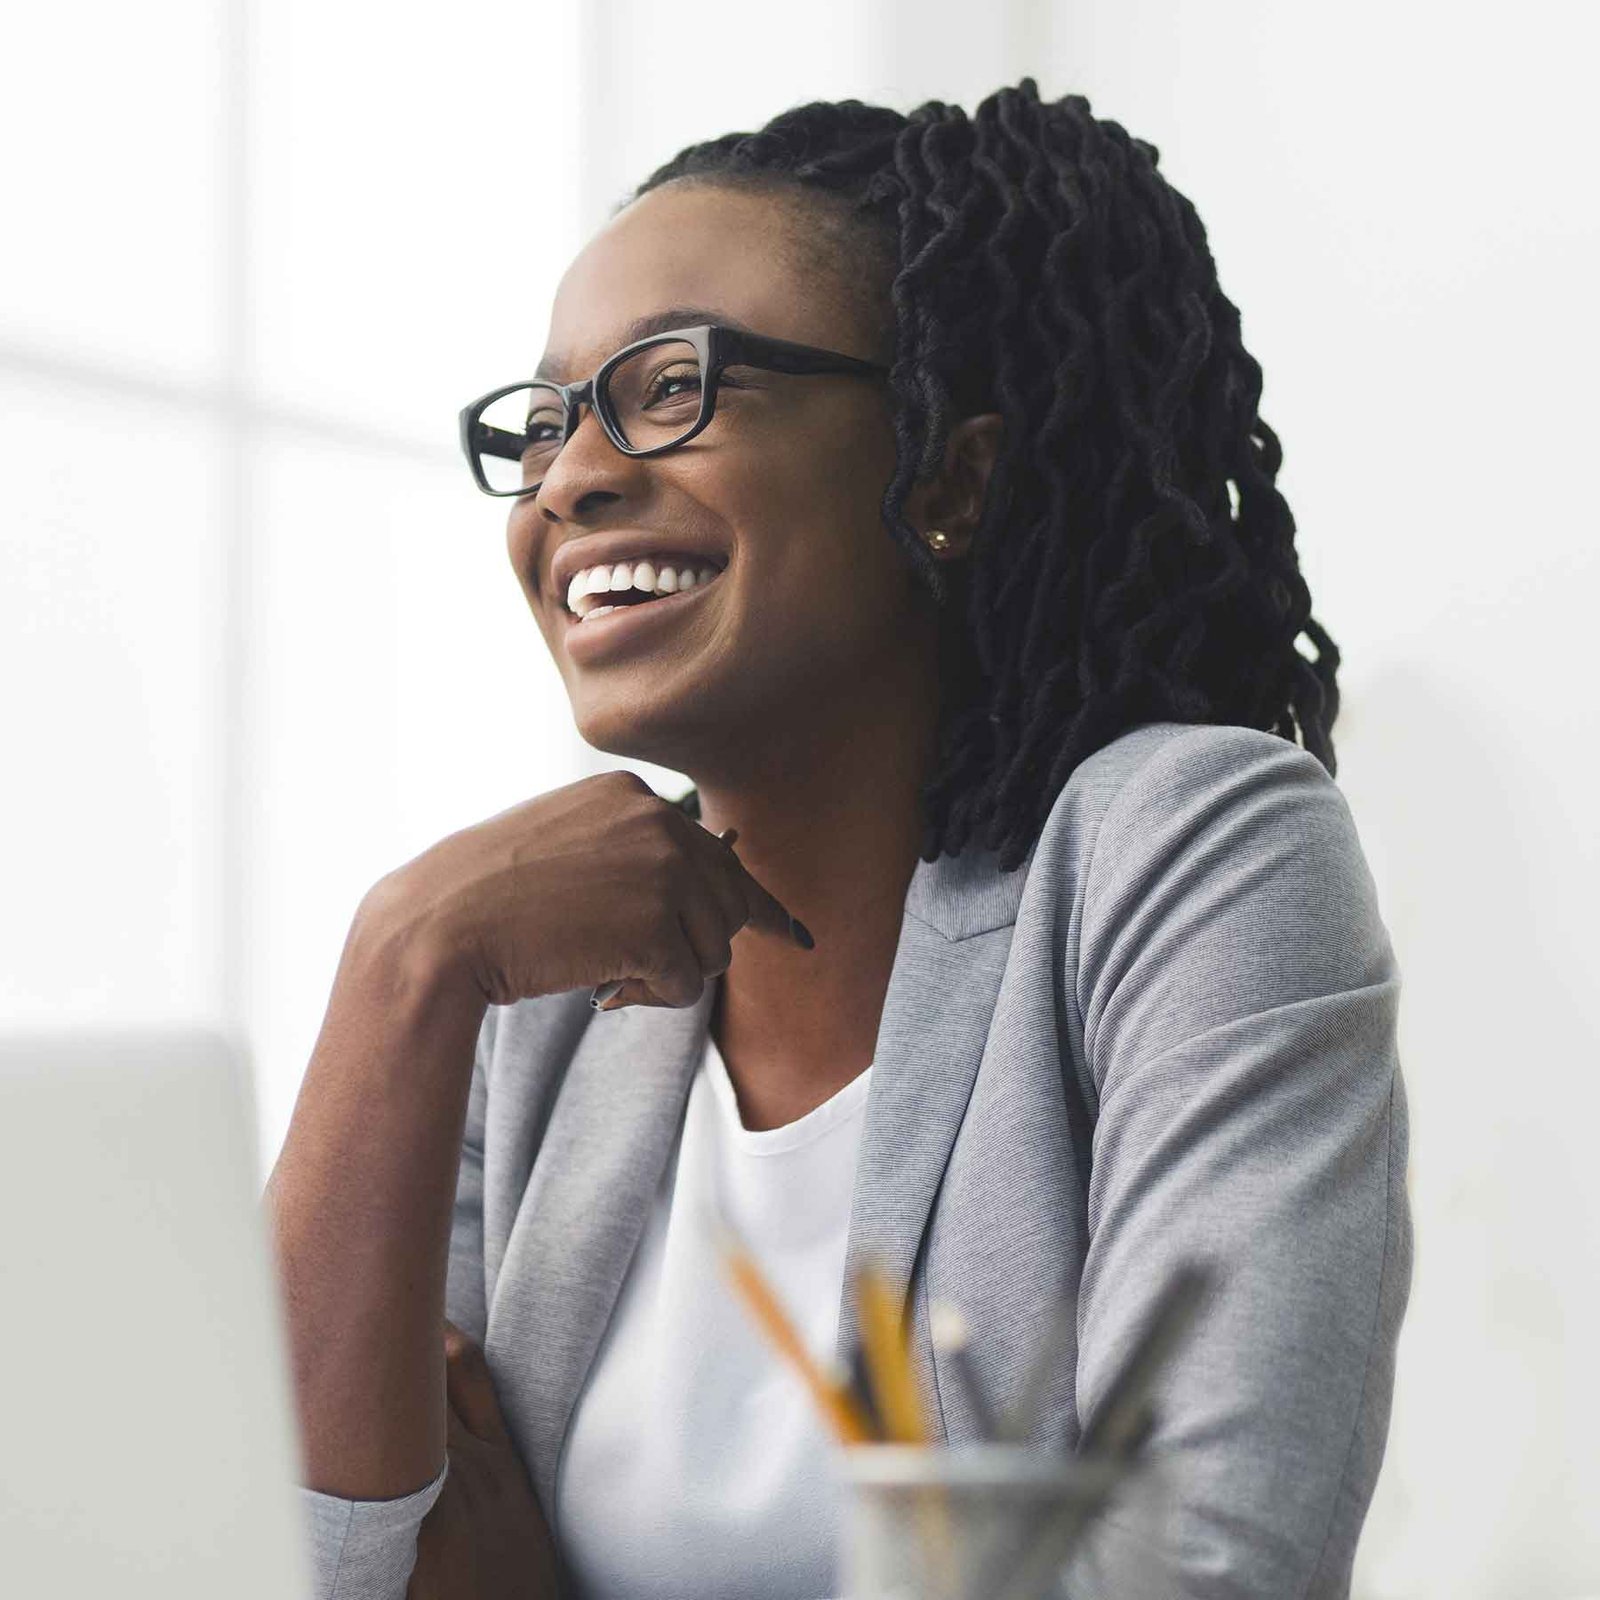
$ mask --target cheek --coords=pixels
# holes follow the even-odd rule
[[[538,614],[541,609],[540,595],[536,592],[534,575],[538,558],[534,524],[528,515],[514,511],[508,517],[505,536],[505,546],[509,565],[530,607]],[[545,620],[540,616],[541,626]]]
[[[871,531],[882,527],[881,501],[893,464],[892,452],[886,464],[876,446],[858,433],[822,431],[791,437],[725,480],[721,511],[764,560],[791,553],[785,548],[794,539],[804,540],[806,569],[833,561],[830,547],[843,554],[858,550]]]
[[[508,557],[520,577],[528,571],[531,563],[531,526],[529,516],[517,504],[507,515],[505,538]]]
[[[762,506],[740,524],[740,537],[750,554],[741,595],[739,631],[745,641],[793,662],[798,657],[816,661],[861,661],[902,636],[908,621],[911,591],[905,560],[881,523],[881,485],[844,483],[837,474],[799,483],[785,481],[767,486]]]

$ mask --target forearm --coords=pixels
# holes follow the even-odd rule
[[[441,1345],[451,1216],[477,1035],[487,1004],[471,986],[452,981],[395,919],[379,917],[364,903],[347,937],[327,1009],[280,1155],[263,1196],[283,1295],[308,1488],[354,1499],[388,1499],[416,1490],[438,1473],[446,1443],[445,1377]]]

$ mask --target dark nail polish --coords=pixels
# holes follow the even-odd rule
[[[791,914],[789,918],[792,932],[797,941],[808,950],[813,949],[815,944],[814,938],[804,924]]]

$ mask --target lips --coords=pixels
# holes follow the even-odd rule
[[[692,589],[658,597],[654,600],[620,606],[599,617],[580,617],[566,611],[565,643],[570,657],[581,665],[632,639],[646,640],[653,633],[672,626],[674,620],[697,604],[704,592],[717,586],[723,576],[719,573],[717,577]]]

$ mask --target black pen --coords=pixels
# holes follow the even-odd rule
[[[848,1380],[853,1396],[867,1418],[875,1438],[880,1441],[885,1437],[884,1425],[871,1382],[863,1341],[858,1332],[850,1342],[848,1358]]]

